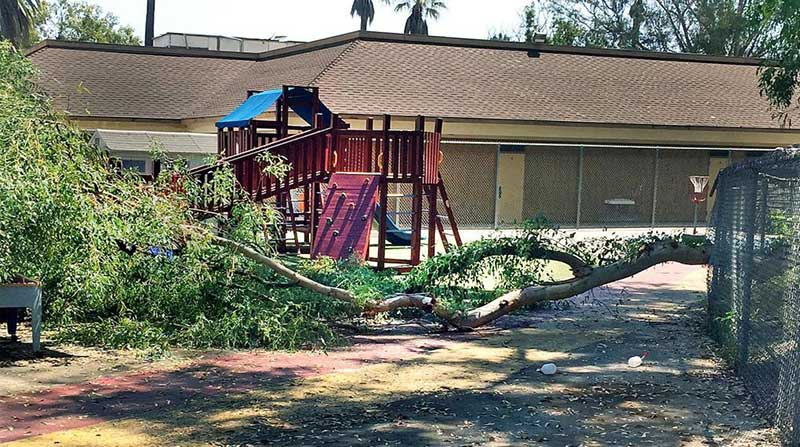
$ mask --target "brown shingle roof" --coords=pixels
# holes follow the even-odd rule
[[[72,115],[102,117],[176,119],[216,116],[224,115],[244,100],[248,89],[264,89],[278,87],[285,84],[309,85],[343,50],[348,44],[282,57],[267,61],[258,61],[245,58],[227,58],[177,55],[180,53],[145,54],[141,52],[119,52],[112,45],[104,52],[102,46],[63,48],[56,45],[34,50],[29,56],[41,72],[40,85],[52,97],[56,107]]]
[[[126,49],[99,46],[67,48],[51,43],[33,50],[30,56],[43,73],[42,87],[54,97],[56,104],[73,114],[116,117],[182,118],[222,116],[243,100],[248,89],[265,89],[287,84],[319,86],[322,98],[334,112],[352,114],[390,114],[555,122],[759,128],[778,128],[757,88],[757,61],[744,59],[552,47],[456,39],[424,38],[374,33],[354,33],[340,37],[258,55],[243,56],[204,52],[175,53],[161,49]],[[79,84],[91,93],[79,93]]]

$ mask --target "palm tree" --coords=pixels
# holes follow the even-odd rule
[[[358,15],[360,18],[361,23],[360,27],[361,31],[366,31],[368,24],[372,23],[374,19],[375,11],[374,5],[372,0],[354,0],[351,9],[351,17]]]
[[[428,28],[427,19],[430,18],[434,20],[438,19],[440,15],[440,10],[448,8],[443,0],[398,0],[395,6],[395,11],[409,10],[410,14],[406,22],[404,30],[405,34],[415,34],[428,35]]]
[[[29,37],[33,20],[41,5],[40,0],[0,0],[0,37],[10,40],[16,44],[21,44]]]

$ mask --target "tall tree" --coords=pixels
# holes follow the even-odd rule
[[[428,35],[428,29],[427,18],[436,20],[440,17],[441,10],[446,9],[446,3],[442,0],[398,0],[395,6],[395,11],[399,12],[406,10],[411,12],[406,22],[404,30],[405,34],[413,34]]]
[[[26,42],[30,35],[33,23],[41,5],[39,0],[0,0],[0,37],[10,40],[18,45]]]
[[[776,116],[781,119],[783,125],[792,126],[792,115],[800,111],[800,0],[767,0],[765,7],[765,13],[775,27],[775,31],[766,43],[766,56],[769,62],[760,69],[760,85],[762,94],[769,99]]]
[[[109,43],[125,45],[141,45],[142,41],[136,36],[133,27],[120,25],[119,18],[115,15],[104,11],[97,5],[87,3],[83,1],[57,0],[48,5],[48,13],[45,21],[37,26],[38,30],[42,37],[51,39],[101,43]]]
[[[778,0],[536,0],[523,11],[522,33],[527,37],[545,30],[551,37],[551,41],[557,44],[666,51],[676,51],[735,56],[761,56],[766,50],[766,41],[774,30],[774,25],[764,11],[764,2]]]
[[[372,0],[354,0],[351,9],[351,17],[358,15],[360,18],[360,31],[366,31],[369,24],[373,22],[375,14],[375,8]]]

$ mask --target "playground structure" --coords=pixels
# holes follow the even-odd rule
[[[288,251],[291,246],[297,253],[306,247],[313,256],[329,256],[336,259],[354,257],[376,263],[378,269],[393,268],[403,271],[420,263],[425,231],[428,257],[435,255],[438,234],[446,251],[450,246],[444,219],[450,227],[455,244],[461,246],[461,238],[439,169],[443,156],[440,147],[443,120],[436,119],[433,132],[425,130],[426,118],[417,116],[413,130],[392,130],[392,116],[383,116],[381,129],[375,130],[373,118],[366,119],[364,130],[356,130],[326,107],[319,99],[319,91],[316,87],[286,86],[280,89],[261,92],[249,92],[247,100],[217,124],[220,159],[214,164],[193,169],[191,173],[205,186],[224,166],[230,166],[235,176],[235,197],[245,197],[257,202],[271,201],[283,217],[279,248]],[[394,215],[409,215],[410,231],[400,230],[389,215],[389,197],[410,200],[410,211],[395,210]],[[266,171],[265,154],[281,157],[288,166],[288,172],[280,178]],[[410,256],[406,259],[387,257],[387,243],[410,245]],[[229,211],[231,200],[221,204],[208,199],[195,206],[200,210],[219,213]],[[370,256],[370,236],[373,217],[378,221],[377,254]],[[390,194],[390,185],[410,185],[411,194]],[[306,123],[290,124],[290,110]],[[274,108],[275,120],[261,119]]]

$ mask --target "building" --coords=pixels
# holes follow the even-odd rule
[[[189,49],[203,49],[213,51],[220,51],[250,53],[260,53],[270,51],[303,43],[294,41],[286,41],[281,38],[260,39],[197,34],[175,33],[167,33],[154,38],[153,47]]]
[[[213,133],[215,121],[243,102],[249,90],[268,90],[285,84],[318,86],[323,102],[355,127],[364,127],[365,118],[393,114],[393,124],[411,128],[416,115],[444,118],[443,172],[460,225],[487,226],[518,223],[541,213],[564,226],[649,225],[685,224],[691,221],[694,209],[688,198],[690,175],[712,175],[735,160],[800,141],[800,130],[782,129],[758,91],[756,59],[565,47],[490,41],[358,32],[261,53],[250,53],[168,48],[149,48],[46,41],[31,49],[28,56],[41,70],[40,85],[72,121],[83,128],[183,133]],[[700,220],[705,218],[706,206],[700,210]]]
[[[120,163],[123,168],[137,170],[142,174],[150,176],[155,173],[152,155],[152,151],[162,151],[176,158],[181,158],[187,161],[188,167],[193,168],[207,163],[210,156],[216,152],[217,144],[216,135],[205,133],[171,132],[95,129],[92,138],[92,143],[112,154]]]

